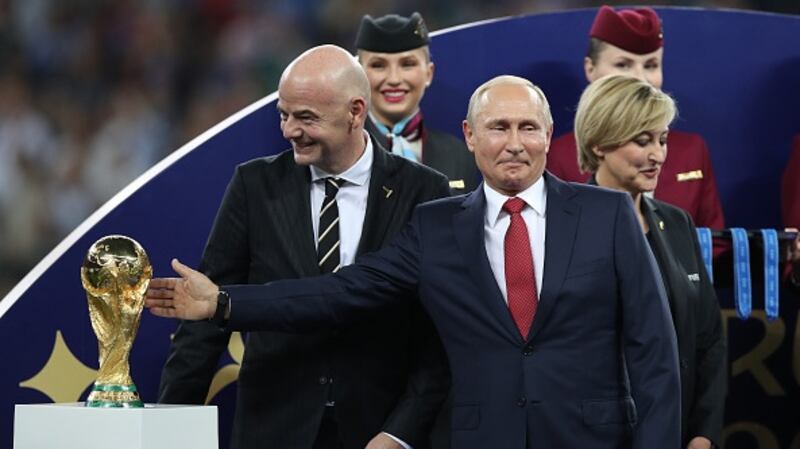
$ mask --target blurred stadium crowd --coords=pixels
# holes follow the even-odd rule
[[[431,31],[486,18],[631,2],[576,0],[177,0],[0,0],[0,299],[9,291],[43,256],[101,204],[160,159],[232,113],[275,90],[282,66],[308,47],[328,41],[350,48],[362,14],[422,12]],[[657,2],[664,5],[743,8],[800,14],[800,0],[714,0]]]

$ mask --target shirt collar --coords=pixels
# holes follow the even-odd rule
[[[546,209],[546,185],[544,181],[544,176],[541,176],[535,183],[515,196],[521,198],[539,217],[544,217]],[[487,203],[486,218],[491,225],[495,225],[500,216],[504,203],[511,197],[503,194],[495,190],[484,181],[483,188]]]
[[[370,175],[374,157],[373,152],[373,146],[372,141],[368,133],[364,130],[364,137],[366,141],[366,147],[364,153],[352,166],[342,173],[338,175],[332,175],[321,169],[313,165],[310,166],[312,183],[328,177],[335,177],[352,184],[361,186],[368,182]]]

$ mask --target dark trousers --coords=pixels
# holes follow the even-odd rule
[[[342,443],[339,441],[338,428],[335,418],[335,412],[334,407],[325,407],[325,409],[317,437],[311,449],[342,449]]]

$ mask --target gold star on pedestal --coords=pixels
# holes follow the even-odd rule
[[[43,368],[34,376],[20,383],[20,387],[35,389],[46,395],[55,403],[64,402],[77,402],[81,394],[96,378],[97,371],[88,367],[78,360],[69,349],[64,340],[59,329],[56,333],[54,345],[49,359]]]
[[[213,377],[205,403],[207,404],[224,388],[237,380],[244,353],[244,345],[241,333],[235,331],[231,336],[228,347],[228,351],[231,357],[236,363],[229,364],[221,368]]]

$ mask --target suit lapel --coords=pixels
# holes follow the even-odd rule
[[[377,128],[370,117],[365,122],[365,128],[372,138],[373,144],[377,142],[381,150],[386,151],[386,149],[389,148],[389,142],[387,136],[381,133]]]
[[[500,291],[488,260],[485,247],[484,228],[486,201],[482,184],[467,196],[462,204],[463,209],[454,215],[452,225],[457,242],[461,251],[461,255],[469,271],[470,276],[480,287],[480,297],[486,307],[488,307],[495,319],[498,330],[515,344],[521,344],[519,333]]]
[[[398,219],[396,215],[397,207],[401,196],[398,192],[398,187],[395,177],[396,166],[384,148],[373,137],[373,164],[371,172],[367,204],[362,233],[358,246],[357,255],[377,250],[381,247],[387,232],[390,228],[389,224]]]
[[[292,235],[296,246],[296,256],[285,261],[293,266],[295,271],[306,276],[311,276],[320,274],[316,256],[315,236],[313,234],[313,226],[311,222],[310,201],[311,175],[308,167],[295,164],[292,159],[289,176],[284,185],[280,186],[283,193],[279,198],[280,208],[274,209],[286,214],[287,219],[279,221],[286,229],[276,229],[277,235]]]
[[[542,287],[537,310],[529,335],[529,340],[533,339],[542,328],[546,322],[555,305],[555,300],[565,279],[573,251],[580,214],[580,207],[569,199],[576,194],[574,189],[564,182],[547,173],[544,173],[547,189],[545,252],[545,260]]]
[[[656,202],[649,198],[643,196],[642,201],[644,214],[648,223],[650,235],[654,245],[654,255],[659,265],[659,269],[675,324],[676,328],[680,329],[682,324],[686,322],[687,304],[678,299],[689,297],[687,293],[682,291],[687,280],[682,278],[687,274],[679,272],[680,265],[675,259],[667,241],[667,234],[670,230],[666,224],[670,223],[661,215]],[[679,340],[682,333],[678,332]]]

